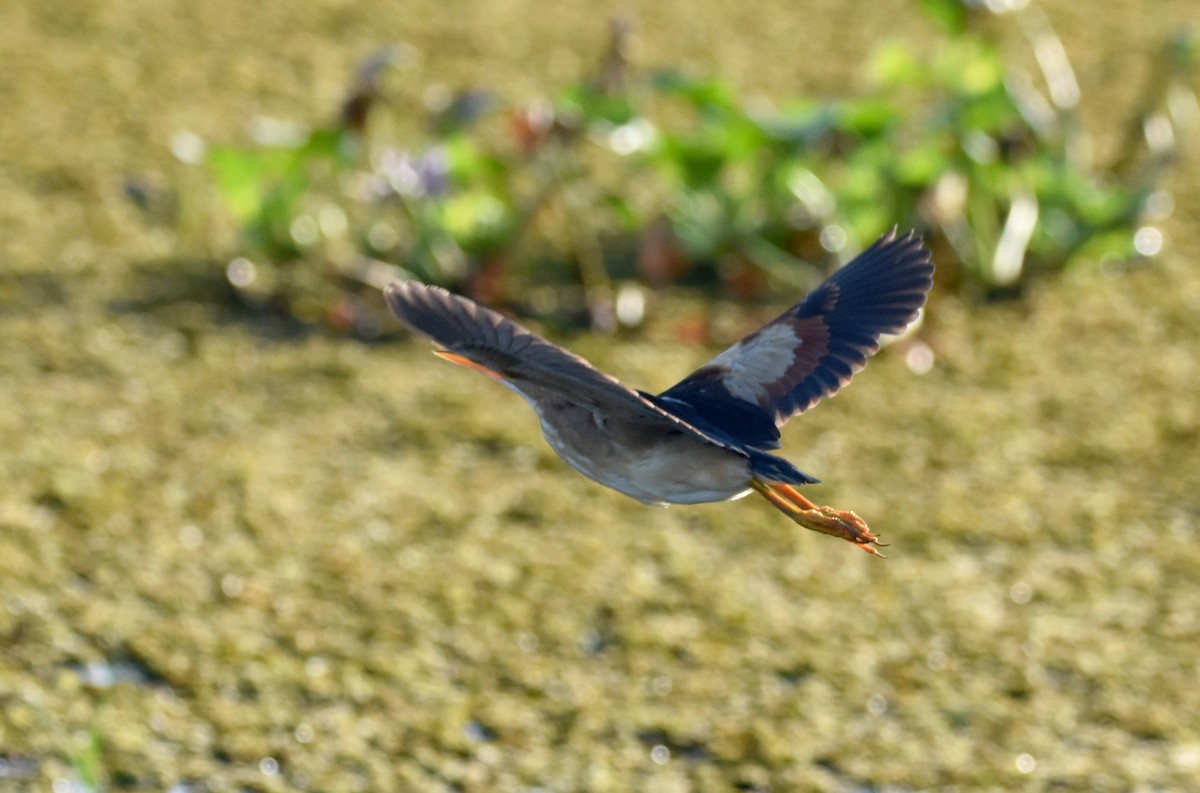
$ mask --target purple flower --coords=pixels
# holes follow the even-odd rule
[[[378,170],[378,174],[388,189],[406,198],[439,197],[449,190],[449,165],[445,147],[434,145],[415,157],[405,152],[389,149],[383,153]]]

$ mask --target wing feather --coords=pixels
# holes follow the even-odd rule
[[[914,233],[898,238],[895,228],[830,277],[784,314],[733,345],[659,397],[688,404],[705,422],[745,440],[748,445],[768,449],[778,447],[779,425],[844,387],[878,349],[881,334],[897,334],[915,319],[932,285],[933,266],[928,250]],[[758,413],[747,413],[746,407],[755,407]]]
[[[687,422],[596,368],[584,359],[534,334],[518,323],[492,310],[440,288],[413,281],[391,283],[383,290],[386,301],[394,315],[410,329],[431,339],[446,350],[462,356],[497,374],[526,396],[551,393],[567,401],[591,407],[607,416],[690,432],[715,445],[742,451],[732,439],[709,433]]]

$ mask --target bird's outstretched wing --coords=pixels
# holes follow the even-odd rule
[[[525,396],[556,394],[566,401],[591,407],[603,414],[692,433],[715,445],[733,447],[727,439],[715,438],[664,410],[643,395],[597,369],[584,359],[534,334],[518,323],[492,310],[440,288],[413,281],[391,283],[384,290],[385,301],[398,319],[411,329],[430,338],[455,360],[466,363],[505,382]]]
[[[932,285],[933,263],[919,236],[898,237],[894,228],[781,316],[753,332],[653,399],[686,420],[716,428],[762,450],[779,447],[779,426],[823,398],[836,394],[879,348],[880,334],[897,334],[915,319]]]

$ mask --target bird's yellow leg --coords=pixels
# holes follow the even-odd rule
[[[768,483],[758,479],[753,479],[750,486],[796,523],[808,529],[844,539],[872,554],[883,556],[877,549],[878,538],[861,518],[851,511],[837,510],[827,506],[818,506],[802,495],[790,485],[778,483]]]

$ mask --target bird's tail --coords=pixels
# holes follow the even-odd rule
[[[819,480],[799,470],[785,459],[769,454],[761,452],[751,452],[751,470],[755,476],[765,482],[796,485],[817,484]]]

